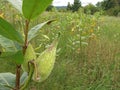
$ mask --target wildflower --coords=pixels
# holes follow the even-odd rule
[[[96,26],[96,22],[93,22],[91,26],[94,27]]]
[[[95,31],[92,29],[88,31],[91,33],[93,33]]]
[[[75,31],[75,27],[73,27],[71,31],[74,32]]]
[[[92,35],[91,34],[90,39],[96,39],[96,36],[93,32]]]
[[[4,13],[0,13],[0,17],[3,18],[4,18]]]

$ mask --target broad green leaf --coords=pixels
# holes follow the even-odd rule
[[[23,7],[22,5],[23,14],[25,17],[26,18],[29,20],[34,18],[41,14],[44,10],[45,11],[46,8],[51,4],[53,0],[23,0]]]
[[[50,20],[48,21],[47,21],[43,23],[37,25],[30,29],[28,33],[28,41],[29,41],[38,35],[38,32],[44,25],[49,24],[54,21],[56,20]]]
[[[15,83],[16,75],[15,75],[11,73],[0,73],[0,90],[13,90],[9,87],[15,87]],[[20,80],[20,85],[23,85],[28,76],[28,73],[26,72],[24,72],[21,77]]]
[[[12,25],[5,20],[1,18],[0,19],[0,35],[1,35],[11,40],[16,41],[20,43],[23,43],[23,40],[21,35],[19,34],[21,33],[19,33],[14,29]]]
[[[19,11],[20,11],[21,14],[22,12],[22,0],[7,0],[8,2],[12,4],[13,8],[14,7]]]
[[[5,58],[11,59],[9,58],[12,57],[14,55],[15,55],[16,52],[1,52],[0,54],[0,58],[6,59]]]
[[[15,64],[22,64],[24,60],[23,53],[22,51],[18,51],[17,53],[12,56],[13,60],[17,63]]]
[[[19,51],[15,52],[1,52],[0,56],[0,60],[12,60],[17,64],[22,64],[24,60],[23,54],[22,51]]]
[[[16,49],[15,45],[13,41],[6,38],[0,35],[0,45],[2,46],[2,50],[3,48],[4,50],[9,52],[14,51],[16,51]]]
[[[0,73],[0,90],[12,90],[6,86],[9,86],[14,87],[15,85],[15,80],[16,76],[14,74],[10,73]]]

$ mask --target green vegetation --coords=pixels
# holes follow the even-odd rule
[[[70,34],[72,33],[71,31],[76,23],[77,20],[82,20],[82,18],[75,18],[76,14],[66,13],[56,13],[58,14],[54,13],[46,14],[45,12],[46,18],[50,18],[62,16],[58,19],[61,20],[55,24],[57,25],[51,25],[52,29],[50,29],[54,32],[46,31],[45,34],[50,38],[54,37],[56,31],[57,32],[62,32],[61,35],[62,33],[60,44],[58,50],[61,49],[61,50],[58,54],[57,61],[56,59],[55,67],[52,73],[48,79],[44,82],[40,84],[32,83],[29,89],[33,88],[37,90],[113,90],[119,90],[120,86],[120,77],[119,79],[120,74],[119,69],[120,71],[120,36],[119,38],[120,33],[119,28],[120,28],[119,21],[120,23],[120,18],[112,17],[100,17],[97,22],[99,26],[99,32],[94,31],[94,32],[96,36],[95,37],[93,33],[90,37],[86,42],[88,43],[87,47],[86,45],[81,48],[79,44],[76,44],[78,43],[72,45],[71,43],[74,43],[74,41],[70,43],[69,40],[73,38],[73,36],[76,41],[75,37],[76,39],[77,34]],[[66,17],[67,17],[71,18],[71,22],[67,21]],[[84,28],[88,28],[91,26],[84,26]],[[76,33],[79,33],[76,28],[75,27]],[[45,28],[43,29],[48,30],[46,26]],[[53,33],[53,36],[50,35],[50,33]],[[46,37],[46,42],[49,42]],[[33,42],[36,43],[35,45],[40,42]],[[48,15],[53,15],[53,17],[52,17]],[[87,22],[86,20],[86,24],[89,25]],[[86,19],[85,16],[84,19]],[[113,23],[110,22],[112,21]]]
[[[53,0],[29,0],[8,0],[5,3],[6,6],[8,3],[14,7],[18,12],[16,13],[20,15],[19,17],[23,19],[23,21],[21,20],[18,22],[23,23],[20,27],[21,29],[14,27],[18,25],[14,25],[5,19],[8,19],[4,17],[4,12],[0,13],[0,56],[0,60],[8,60],[8,63],[10,59],[14,64],[12,65],[17,67],[15,68],[16,72],[17,73],[13,74],[5,71],[0,73],[0,89],[3,90],[25,90],[27,89],[30,82],[34,79],[34,81],[39,82],[46,80],[51,73],[52,70],[54,66],[56,54],[56,50],[58,43],[58,37],[55,38],[53,43],[47,47],[47,49],[41,53],[35,52],[35,48],[32,47],[31,40],[33,40],[38,34],[38,32],[44,25],[49,24],[55,20],[48,20],[42,23],[37,24],[31,27],[30,26],[31,21],[32,21],[45,11],[47,7],[51,4]],[[23,67],[23,71],[21,74],[21,71]],[[23,29],[21,28],[22,26],[23,28]],[[29,3],[30,1],[30,5]]]
[[[84,11],[81,9],[79,9],[78,12],[73,13],[71,12],[56,12],[58,11],[50,12],[45,12],[36,19],[30,24],[30,28],[31,27],[39,23],[49,19],[56,19],[56,21],[42,28],[38,34],[39,34],[35,39],[35,41],[31,41],[33,47],[39,47],[35,49],[36,52],[41,53],[49,44],[52,41],[60,34],[60,40],[58,45],[56,63],[55,61],[55,66],[51,74],[48,79],[41,83],[36,83],[33,81],[29,86],[28,90],[119,90],[120,88],[120,34],[120,26],[119,21],[120,23],[120,18],[118,17],[100,16],[99,12],[92,15],[88,14],[84,14]],[[12,7],[7,4],[6,8],[4,9],[5,13],[4,14],[4,18],[9,20],[13,25],[20,29],[24,27],[21,27],[23,23],[19,22],[23,20],[24,19],[20,17]],[[5,62],[1,61],[0,70],[0,72],[7,71],[11,71],[14,73],[15,66],[14,68],[12,61],[8,61],[6,60]],[[13,14],[10,12],[14,12]],[[43,16],[45,17],[40,17]]]

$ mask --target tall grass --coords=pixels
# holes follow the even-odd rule
[[[71,45],[72,47],[70,48],[66,45],[68,45],[68,39],[72,38],[71,37],[70,32],[74,26],[74,25],[76,22],[69,26],[67,21],[65,18],[69,13],[64,14],[63,12],[64,15],[59,14],[63,18],[60,23],[62,23],[58,30],[63,31],[64,31],[62,38],[61,36],[60,46],[63,50],[60,52],[63,54],[58,53],[59,55],[57,58],[54,69],[52,73],[48,79],[44,82],[40,84],[33,83],[33,88],[36,84],[36,90],[119,90],[120,86],[120,78],[119,80],[120,72],[120,44],[119,40],[120,40],[119,36],[120,32],[119,30],[120,26],[118,23],[120,22],[120,18],[112,17],[101,17],[102,21],[101,20],[98,24],[100,29],[99,32],[95,32],[96,38],[88,38],[86,42],[88,43],[88,46],[83,47],[81,51],[79,44],[77,49],[73,49],[77,46],[75,45]],[[59,26],[55,26],[56,29]],[[74,20],[74,18],[71,19]],[[53,15],[54,17],[54,12]],[[69,27],[66,26],[68,25]],[[53,37],[55,36],[50,36]]]

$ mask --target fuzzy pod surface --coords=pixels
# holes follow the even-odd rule
[[[58,42],[58,40],[54,40],[56,41],[52,41],[54,42],[44,51],[39,55],[35,62],[36,62],[36,68],[33,76],[33,80],[37,82],[41,82],[47,79],[51,72],[54,66],[56,55],[56,50]]]

